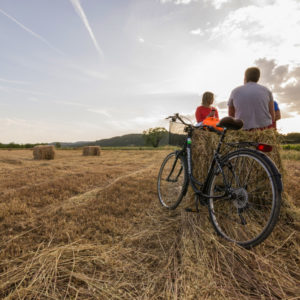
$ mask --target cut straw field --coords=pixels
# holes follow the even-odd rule
[[[82,156],[81,150],[56,151],[55,159],[50,161],[34,161],[30,150],[1,151],[0,152],[0,299],[300,299],[300,235],[300,187],[299,183],[300,161],[284,161],[286,169],[285,183],[288,205],[284,203],[280,220],[271,236],[262,244],[251,250],[242,249],[217,237],[208,219],[207,209],[202,206],[200,215],[186,213],[183,208],[189,199],[184,200],[176,211],[170,212],[163,210],[158,203],[156,192],[156,178],[162,159],[171,150],[145,151],[103,151],[100,156]]]

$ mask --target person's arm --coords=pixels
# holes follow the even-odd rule
[[[269,110],[272,120],[273,123],[275,120],[275,116],[274,103],[272,99],[269,103]]]
[[[233,103],[233,92],[232,90],[230,97],[229,96],[228,107],[228,114],[229,116],[234,118],[235,116],[235,109]]]
[[[218,120],[219,118],[218,111],[219,110],[215,109],[215,116]]]
[[[281,119],[281,114],[280,110],[276,110],[278,111],[275,111],[275,121],[276,121],[280,119]]]
[[[229,116],[234,118],[235,116],[235,110],[234,106],[229,106],[228,109],[228,114]]]
[[[216,117],[216,110],[213,106],[211,110],[211,111],[208,115],[207,117]]]

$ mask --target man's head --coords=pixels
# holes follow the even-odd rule
[[[260,72],[259,68],[255,67],[252,67],[248,68],[245,72],[244,82],[246,83],[249,82],[258,82],[258,81],[260,77]]]

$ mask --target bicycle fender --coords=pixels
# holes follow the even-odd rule
[[[261,152],[256,150],[251,150],[254,151],[262,158],[267,161],[268,165],[269,167],[270,165],[271,171],[272,171],[274,175],[273,176],[275,179],[277,186],[279,192],[281,193],[283,190],[282,176],[275,164],[273,160],[268,156],[265,154]]]

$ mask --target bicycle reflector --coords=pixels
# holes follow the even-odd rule
[[[272,147],[271,145],[263,144],[259,143],[256,148],[258,150],[264,152],[270,152],[272,151]]]

